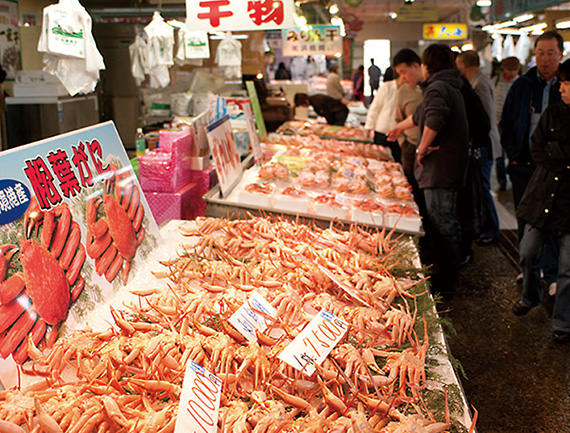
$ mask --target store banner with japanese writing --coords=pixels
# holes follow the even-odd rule
[[[20,44],[19,35],[18,12],[18,0],[0,0],[0,59],[2,67],[6,73],[8,79],[15,79],[16,71],[20,69]]]
[[[195,31],[235,31],[280,29],[293,26],[295,6],[293,0],[186,0],[187,18],[187,27]]]
[[[314,25],[307,28],[295,27],[282,30],[283,50],[283,56],[313,55],[318,54],[331,55],[340,55],[343,49],[342,44],[343,39],[340,32],[340,27],[328,25]]]
[[[24,362],[28,355],[28,335],[35,346],[42,348],[54,342],[58,335],[81,326],[96,307],[116,294],[131,278],[159,241],[159,232],[113,122],[107,122],[0,153],[0,286],[0,380],[4,387],[10,387],[17,378],[16,365]]]
[[[423,24],[423,38],[427,40],[463,40],[467,38],[468,34],[467,25],[460,23],[435,23],[431,24]]]

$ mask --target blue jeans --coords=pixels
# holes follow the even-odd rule
[[[521,300],[527,306],[536,306],[542,301],[543,293],[540,276],[540,261],[543,249],[547,242],[558,245],[558,266],[557,289],[552,319],[554,330],[570,332],[570,233],[564,233],[558,236],[541,230],[527,224],[525,228],[523,238],[520,245],[520,263],[523,269],[523,290]]]
[[[491,184],[491,172],[493,164],[493,160],[489,149],[485,148],[475,149],[477,154],[475,159],[480,172],[482,187],[484,194],[482,198],[484,205],[485,214],[481,221],[482,225],[479,226],[476,234],[480,237],[490,238],[494,240],[498,239],[499,235],[499,220],[494,202],[490,192]]]
[[[442,286],[442,290],[454,290],[455,282],[461,257],[461,229],[457,217],[457,191],[451,189],[437,188],[423,189],[426,207],[425,230],[432,250],[434,262],[434,282],[436,276]]]

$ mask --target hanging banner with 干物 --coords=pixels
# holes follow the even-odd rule
[[[145,258],[158,244],[159,232],[114,124],[107,122],[0,153],[0,286],[0,380],[5,388],[17,385],[18,375],[16,366],[28,358],[28,335],[32,343],[41,348],[53,343],[59,334],[82,326],[96,307],[116,294],[142,265]]]
[[[187,27],[195,31],[237,31],[282,29],[294,25],[294,14],[295,6],[293,0],[186,0],[187,18]]]
[[[15,78],[16,71],[20,69],[20,44],[18,18],[18,0],[0,0],[0,56],[2,68],[6,71],[8,80]]]
[[[343,39],[340,31],[340,27],[328,25],[315,25],[307,28],[295,27],[282,30],[283,50],[283,56],[311,55],[320,54],[334,56],[340,56],[342,52],[342,43]]]

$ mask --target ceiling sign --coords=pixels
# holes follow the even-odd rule
[[[262,30],[280,29],[294,26],[294,0],[186,0],[187,20],[187,26],[194,31],[229,31]]]
[[[435,23],[431,24],[423,24],[423,39],[430,40],[462,40],[467,38],[468,34],[467,29],[467,25],[462,23]]]
[[[342,54],[342,37],[340,33],[340,27],[328,25],[315,25],[305,29],[298,27],[290,28],[282,30],[283,52],[283,56],[311,55],[316,54],[333,55]]]
[[[403,22],[425,22],[436,21],[439,19],[438,10],[437,6],[423,6],[412,4],[414,5],[409,5],[401,6],[397,8],[397,16],[396,21]]]

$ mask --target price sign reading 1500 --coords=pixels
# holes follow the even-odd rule
[[[309,375],[313,374],[315,370],[315,364],[321,364],[331,351],[342,338],[348,329],[348,324],[332,314],[324,310],[319,313],[295,339],[283,350],[279,356],[280,359],[297,369],[304,372]]]
[[[175,433],[217,433],[218,413],[219,409],[222,383],[220,379],[197,364],[190,361],[187,367],[182,390],[177,421],[175,427]]]

